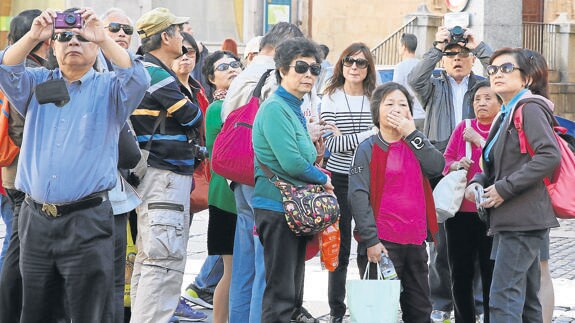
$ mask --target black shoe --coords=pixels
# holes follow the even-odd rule
[[[300,307],[302,308],[297,309],[292,316],[291,323],[320,323],[318,319],[314,318],[304,307]]]
[[[343,316],[340,317],[330,316],[330,321],[328,322],[333,323],[343,323]]]

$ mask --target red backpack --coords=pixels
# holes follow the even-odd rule
[[[211,156],[211,167],[214,172],[232,181],[252,186],[255,186],[254,169],[254,153],[252,141],[252,128],[254,120],[260,104],[261,90],[267,78],[273,70],[269,69],[263,74],[258,82],[248,103],[231,112],[225,121],[222,129],[215,139]]]
[[[10,166],[13,162],[15,158],[19,153],[20,149],[13,141],[10,137],[8,133],[9,124],[10,108],[9,102],[6,97],[2,91],[0,91],[0,105],[1,109],[0,122],[0,167]]]
[[[555,170],[551,178],[543,178],[548,191],[555,214],[557,218],[571,219],[575,218],[575,194],[572,193],[575,191],[575,156],[568,144],[558,133],[564,134],[566,129],[559,126],[557,121],[555,121],[554,132],[561,154],[561,160],[560,164]],[[529,153],[532,157],[535,153],[527,140],[523,127],[523,121],[522,106],[518,107],[514,115],[513,121],[518,133],[521,153]]]

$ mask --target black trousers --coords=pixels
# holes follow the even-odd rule
[[[125,275],[126,255],[127,233],[126,226],[127,228],[127,221],[129,213],[114,215],[114,224],[115,228],[114,237],[114,298],[113,303],[114,323],[124,323],[124,297]]]
[[[19,322],[22,308],[22,279],[19,266],[20,244],[18,229],[19,214],[22,203],[26,194],[18,190],[6,189],[7,194],[13,208],[13,212],[14,216],[12,226],[12,232],[0,276],[0,323]]]
[[[346,311],[346,306],[344,302],[346,291],[346,286],[347,270],[349,263],[351,245],[352,221],[352,215],[347,201],[349,175],[334,172],[332,175],[332,183],[334,186],[334,192],[338,200],[340,208],[340,218],[339,222],[340,234],[340,247],[338,259],[339,263],[337,269],[328,273],[328,300],[330,308],[330,315],[336,317],[343,317]]]
[[[113,321],[112,305],[114,281],[114,220],[110,202],[107,200],[98,206],[69,213],[57,218],[46,216],[36,205],[24,202],[19,214],[20,264],[23,285],[23,303],[21,323],[41,323],[52,322],[49,318],[62,311],[62,304],[67,304],[70,318],[73,322],[108,323]]]
[[[428,282],[428,267],[427,262],[428,258],[425,241],[422,245],[404,245],[382,240],[381,241],[388,251],[389,256],[393,263],[398,277],[401,281],[402,291],[400,295],[400,302],[402,313],[402,318],[404,322],[415,323],[430,323],[432,308],[430,297],[430,290]],[[360,274],[363,278],[368,261],[366,255],[358,255],[358,263]],[[370,263],[370,275],[369,279],[377,279],[377,274],[378,266],[374,263]]]
[[[479,218],[477,213],[470,213],[458,212],[454,217],[446,220],[445,225],[447,244],[447,251],[451,276],[451,281],[454,305],[455,318],[456,322],[471,323],[475,322],[476,313],[474,295],[474,278],[478,260],[482,284],[482,289],[484,313],[489,313],[489,292],[493,274],[494,262],[490,257],[493,238],[487,236],[487,227]],[[485,315],[485,322],[489,323],[489,315]]]
[[[262,317],[261,322],[272,323],[281,323],[290,322],[293,314],[297,313],[303,302],[303,292],[305,269],[305,254],[308,237],[298,237],[290,230],[286,222],[284,213],[260,209],[254,209],[256,229],[264,249],[264,259],[266,275],[266,286],[264,292],[262,304]]]

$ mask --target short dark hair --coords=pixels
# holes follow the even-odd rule
[[[523,52],[525,50],[522,48],[516,48],[504,47],[506,48],[501,48],[497,50],[492,54],[489,61],[490,66],[496,58],[503,55],[509,55],[514,57],[518,66],[517,66],[520,70],[520,74],[524,81],[527,81],[528,76],[528,72],[530,69],[529,64],[529,60]]]
[[[404,33],[401,37],[400,41],[403,46],[407,49],[409,53],[415,53],[415,52],[417,48],[417,38],[414,34]]]
[[[490,87],[490,82],[488,79],[477,82],[475,85],[474,85],[472,94],[470,98],[471,98],[472,105],[474,100],[476,94],[479,89],[486,87]],[[496,95],[498,102],[502,104],[503,102],[499,95]]]
[[[353,43],[344,49],[334,67],[332,77],[329,79],[328,84],[323,93],[330,95],[344,86],[345,80],[343,73],[343,60],[345,57],[354,55],[357,53],[363,53],[368,62],[366,78],[363,81],[364,96],[370,97],[376,85],[376,74],[374,59],[368,46],[363,43],[359,42],[357,43]]]
[[[214,75],[215,71],[214,63],[222,58],[226,57],[230,57],[239,62],[241,60],[235,55],[229,51],[218,50],[212,53],[205,58],[204,63],[202,67],[202,73],[210,88],[215,89],[215,87],[211,79]]]
[[[140,48],[142,53],[146,53],[161,48],[162,34],[165,32],[172,37],[175,35],[176,31],[179,31],[181,25],[171,25],[162,31],[155,34],[149,37],[143,38],[141,41],[141,46]]]
[[[297,38],[288,39],[280,43],[277,47],[275,53],[274,60],[276,68],[276,75],[278,83],[281,83],[282,77],[281,79],[280,71],[287,73],[293,60],[298,57],[313,57],[317,63],[321,63],[321,56],[319,46],[314,42],[303,37],[295,37]]]
[[[260,51],[266,47],[270,47],[275,48],[284,40],[291,38],[300,37],[304,37],[304,35],[299,28],[295,25],[291,23],[284,22],[280,22],[275,25],[265,34],[261,40],[260,45]]]
[[[400,91],[404,94],[407,99],[409,109],[411,114],[413,114],[413,99],[407,89],[402,85],[398,83],[394,82],[386,82],[376,88],[373,92],[371,96],[370,103],[370,109],[373,123],[379,130],[380,126],[379,120],[380,118],[380,111],[379,113],[381,103],[385,98],[390,93],[396,90]]]
[[[195,64],[199,64],[198,63],[200,59],[200,54],[199,47],[196,42],[194,37],[190,34],[185,32],[181,32],[182,38],[183,36],[183,41],[188,42],[196,52],[195,60]]]
[[[528,49],[524,49],[523,53],[530,64],[527,64],[526,71],[529,77],[528,88],[535,94],[540,95],[546,98],[549,98],[548,65],[543,55],[536,51]]]
[[[8,34],[8,43],[13,44],[23,37],[31,28],[34,19],[41,15],[42,11],[38,9],[32,9],[28,10],[25,10],[21,12],[10,21],[10,30]],[[33,49],[31,52],[37,51],[41,46],[43,42],[39,42]]]
[[[319,46],[323,54],[324,61],[326,59],[329,54],[330,50],[328,46],[324,44],[320,44]]]

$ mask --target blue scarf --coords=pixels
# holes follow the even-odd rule
[[[489,158],[489,154],[498,138],[500,134],[501,130],[507,122],[506,121],[508,115],[523,95],[523,94],[529,90],[525,89],[522,89],[509,101],[507,105],[502,104],[501,109],[501,113],[500,117],[502,121],[499,128],[497,132],[493,138],[486,147],[484,151],[484,157],[485,161],[490,162]]]
[[[275,93],[285,101],[288,105],[294,112],[305,129],[307,130],[307,123],[305,117],[302,112],[301,107],[303,100],[298,98],[286,90],[280,85]]]

